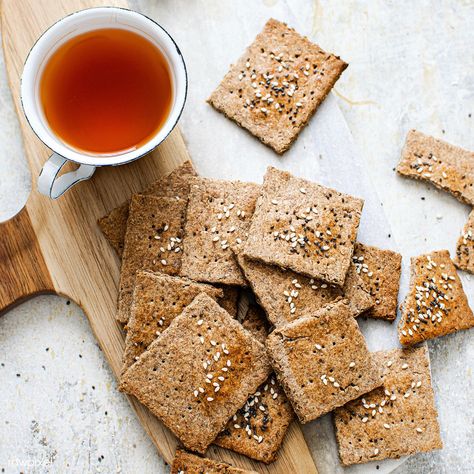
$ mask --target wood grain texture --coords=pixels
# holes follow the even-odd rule
[[[34,42],[46,28],[67,14],[87,7],[105,5],[127,6],[124,0],[110,2],[87,0],[2,0],[2,35],[7,71],[24,138],[25,151],[34,179],[33,190],[24,209],[10,221],[0,225],[0,311],[39,292],[53,292],[70,297],[83,308],[89,319],[92,329],[114,372],[118,376],[120,372],[124,338],[121,329],[115,320],[115,314],[120,262],[101,234],[96,223],[98,218],[155,179],[170,171],[189,157],[179,130],[175,130],[155,152],[140,160],[126,166],[97,169],[93,179],[78,185],[57,201],[53,201],[36,192],[36,178],[49,153],[29,127],[22,112],[19,97],[20,78],[25,58]],[[212,447],[208,452],[211,457],[229,462],[238,466],[263,472],[282,473],[316,473],[315,467],[299,426],[295,422],[289,431],[278,461],[268,467],[221,448]],[[172,460],[177,442],[175,437],[145,408],[134,399],[129,398],[133,408],[164,459],[168,462]]]

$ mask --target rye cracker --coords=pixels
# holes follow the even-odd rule
[[[335,410],[334,417],[340,458],[343,465],[348,465],[403,456],[442,448],[442,443],[431,381],[429,357],[426,345],[415,348],[394,350],[374,353],[375,362],[383,369],[383,386]]]
[[[136,272],[140,270],[147,270],[176,275],[180,272],[181,264],[183,229],[186,204],[185,200],[178,200],[171,198],[160,198],[148,195],[133,195],[131,201],[121,269],[117,317],[120,322],[126,323],[129,318]]]
[[[209,445],[225,427],[228,421],[267,378],[271,370],[264,346],[260,343],[208,295],[201,293],[195,299],[148,348],[121,378],[120,389],[134,396],[154,413],[179,438],[186,448],[203,454]]]
[[[474,205],[474,152],[469,151],[432,137],[412,129],[408,134],[400,162],[397,167],[397,172],[404,176],[420,180],[428,181],[438,188],[450,193],[463,203]]]
[[[398,328],[398,336],[402,345],[412,345],[430,339],[449,334],[456,331],[470,328],[474,326],[474,316],[470,307],[461,282],[454,265],[447,250],[442,250],[411,258],[409,292],[402,305],[402,314]]]
[[[186,243],[183,256],[182,275],[197,281],[219,284],[246,286],[246,281],[229,246],[240,246],[239,242],[246,237],[260,188],[257,184],[234,181],[225,181],[202,178],[193,178],[189,198],[185,230]]]
[[[288,149],[323,101],[347,65],[344,61],[332,54],[326,52],[285,24],[271,18],[266,24],[263,30],[227,74],[208,100],[213,107],[245,129],[280,154]]]
[[[234,467],[226,463],[213,460],[201,457],[178,448],[175,453],[175,457],[171,466],[171,470],[170,474],[258,474],[254,471],[250,471]]]
[[[273,462],[282,443],[288,428],[294,417],[294,412],[283,391],[272,374],[257,390],[254,394],[250,396],[245,404],[231,419],[214,443],[218,445],[245,455],[253,459],[267,463]],[[264,342],[267,336],[268,327],[262,310],[253,304],[249,309],[242,323],[243,327],[252,333],[257,340]]]
[[[136,275],[130,317],[127,324],[127,333],[125,343],[125,349],[123,357],[123,373],[127,370],[159,335],[168,328],[172,321],[193,301],[196,296],[202,292],[217,300],[223,297],[223,291],[206,284],[196,283],[187,279],[143,271],[139,271]]]
[[[334,301],[344,295],[348,299],[351,314],[355,317],[373,306],[373,299],[367,291],[363,282],[354,267],[348,273],[343,289],[278,267],[270,265],[239,255],[237,258],[246,278],[255,294],[256,298],[264,309],[269,320],[276,326],[290,322],[302,316],[309,316],[325,305]]]
[[[189,178],[197,175],[190,161],[186,161],[166,176],[162,177],[155,181],[140,194],[147,195],[149,194],[158,197],[164,197],[184,199],[186,202],[189,191]],[[129,210],[130,201],[128,200],[112,210],[106,215],[98,220],[98,224],[104,236],[120,257],[122,256]]]
[[[374,306],[365,313],[364,316],[391,321],[395,321],[397,314],[397,304],[400,281],[402,256],[396,252],[362,244],[356,243],[353,257],[353,261],[358,275],[362,278],[374,301]]]
[[[379,370],[367,348],[365,341],[356,321],[351,314],[346,301],[341,300],[327,305],[310,317],[302,318],[275,329],[267,339],[266,344],[273,368],[301,423],[307,423],[378,387],[382,384]]]
[[[456,254],[454,258],[454,264],[460,269],[474,274],[474,211],[471,211],[462,233],[458,240],[456,250]]]
[[[269,166],[265,175],[261,194],[258,200],[250,228],[248,238],[244,245],[242,255],[284,268],[339,286],[343,286],[350,265],[363,205],[362,200],[296,177],[284,171]]]

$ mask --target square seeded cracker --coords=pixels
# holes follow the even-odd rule
[[[152,196],[133,195],[131,201],[121,269],[117,317],[118,321],[126,323],[129,318],[136,272],[140,270],[156,271],[172,275],[178,275],[181,265],[183,228],[186,205],[186,201],[169,198],[160,198]]]
[[[294,417],[294,412],[283,391],[276,381],[273,373],[256,391],[229,421],[226,427],[214,442],[218,445],[245,455],[253,459],[267,463],[273,462],[282,443],[290,424]],[[242,323],[243,327],[250,331],[255,338],[261,342],[265,341],[268,329],[263,311],[255,305],[250,307]]]
[[[463,229],[462,235],[458,239],[454,261],[457,268],[474,274],[474,209],[469,215],[468,219]]]
[[[194,178],[191,185],[185,228],[185,243],[181,274],[197,281],[220,284],[246,286],[246,281],[229,246],[239,246],[240,241],[245,238],[260,190],[260,186],[253,183],[245,183],[237,181],[225,181],[202,178]]]
[[[130,317],[127,324],[127,333],[125,343],[125,349],[123,357],[123,373],[131,366],[146,349],[171,323],[194,299],[197,295],[203,292],[216,300],[223,297],[223,291],[206,284],[196,283],[186,279],[162,274],[139,271],[136,275]]]
[[[208,100],[211,105],[280,154],[286,151],[291,145],[325,98],[348,64],[334,55],[326,52],[285,24],[271,18],[265,25],[263,30],[227,74]]]
[[[197,175],[190,161],[186,161],[166,176],[160,178],[154,182],[140,194],[151,195],[158,197],[178,198],[187,201],[189,190],[189,178]],[[127,201],[115,208],[106,215],[98,220],[98,224],[102,232],[110,244],[121,258],[122,255],[129,211],[130,201]]]
[[[284,268],[339,286],[343,286],[350,265],[363,205],[362,200],[293,176],[286,172],[269,167],[265,175],[262,189],[251,224],[248,238],[241,253],[245,256]]]
[[[391,321],[395,321],[397,314],[397,304],[401,273],[401,266],[402,256],[396,252],[362,244],[356,243],[353,256],[353,263],[355,266],[357,274],[362,278],[374,301],[374,306],[365,313],[364,316]]]
[[[225,427],[228,421],[267,378],[271,370],[264,346],[259,342],[209,296],[201,293],[194,300],[148,348],[121,378],[121,390],[134,396],[147,407],[175,434],[188,449],[203,453]]]
[[[343,465],[348,465],[403,456],[442,448],[442,444],[431,380],[428,350],[426,345],[421,347],[378,352],[373,354],[376,364],[383,368],[383,386],[344,406],[335,410],[334,417],[340,458]]]
[[[442,250],[411,258],[409,291],[402,305],[402,313],[398,328],[398,334],[401,345],[410,345],[452,333],[456,331],[474,327],[474,316],[465,294],[458,274],[447,250]]]
[[[397,172],[404,176],[429,182],[438,188],[448,192],[455,196],[459,200],[467,204],[474,205],[474,153],[427,135],[412,129],[407,136],[401,159],[397,167]]]
[[[171,470],[170,474],[258,474],[254,471],[249,471],[234,467],[226,463],[220,462],[207,458],[203,458],[178,448],[175,453],[175,457],[171,466]]]
[[[268,318],[273,325],[278,326],[292,321],[303,316],[310,316],[324,305],[334,301],[344,295],[348,301],[351,314],[355,317],[373,306],[373,299],[365,288],[365,284],[352,265],[347,275],[343,289],[296,273],[238,255],[238,262],[258,301],[265,311]]]
[[[379,370],[367,348],[365,341],[356,321],[352,316],[345,299],[327,305],[310,317],[301,318],[275,329],[267,339],[266,344],[273,368],[301,423],[307,423],[378,387],[382,384]]]

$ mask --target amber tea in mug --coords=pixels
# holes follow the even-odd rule
[[[44,115],[50,128],[59,139],[72,148],[92,155],[115,155],[139,148],[153,137],[165,123],[172,107],[173,95],[173,85],[170,70],[166,59],[158,47],[141,35],[125,29],[108,28],[95,30],[74,37],[59,47],[48,60],[43,70],[39,84],[39,95]]]

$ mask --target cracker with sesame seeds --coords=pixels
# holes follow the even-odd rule
[[[197,175],[190,161],[186,161],[166,176],[162,177],[155,181],[142,192],[143,195],[152,195],[158,197],[164,197],[187,200],[189,192],[189,178]],[[130,201],[128,200],[98,220],[98,224],[102,232],[109,243],[120,257],[122,257],[129,210]]]
[[[391,321],[395,321],[397,314],[397,304],[401,273],[401,266],[402,256],[396,252],[362,244],[356,243],[353,256],[353,263],[356,269],[357,274],[360,275],[374,300],[374,306],[363,314],[364,316]]]
[[[169,198],[162,198],[146,195],[133,195],[131,200],[121,269],[118,304],[117,320],[123,323],[128,322],[134,287],[135,275],[138,270],[145,270],[156,271],[172,275],[177,275],[181,267],[183,229],[186,206],[186,201]]]
[[[246,286],[246,282],[230,246],[239,247],[242,241],[246,236],[255,207],[256,201],[260,191],[260,186],[256,184],[237,181],[226,181],[201,178],[193,178],[190,191],[185,230],[185,245],[181,273],[193,280],[219,284]]]
[[[266,344],[273,368],[301,423],[307,423],[382,385],[379,370],[367,348],[365,341],[356,321],[351,314],[346,300],[341,300],[334,303],[329,304],[309,317],[301,318],[275,329],[267,339]]]
[[[119,389],[134,396],[147,407],[179,438],[186,448],[203,454],[209,445],[225,427],[228,421],[267,378],[271,370],[264,346],[260,343],[208,295],[201,293],[184,310],[123,375]]]
[[[456,254],[453,260],[457,268],[474,274],[474,209],[469,215],[467,222],[464,226],[462,234],[459,238],[457,243]]]
[[[335,410],[334,417],[340,460],[344,466],[389,458],[398,458],[403,456],[442,448],[442,443],[431,381],[429,357],[426,345],[415,348],[391,350],[373,353],[374,359],[383,371],[383,386]]]
[[[271,18],[240,59],[231,68],[215,91],[211,95],[208,101],[214,108],[238,124],[280,154],[288,150],[301,131],[326,97],[345,68],[347,64],[335,55],[326,52],[285,24]]]
[[[203,292],[216,300],[221,299],[225,293],[221,290],[205,284],[193,282],[187,279],[162,274],[140,271],[136,273],[130,317],[127,324],[127,332],[123,357],[123,366],[122,373],[128,369],[146,349],[171,323],[194,299],[197,295]]]
[[[265,175],[262,189],[251,224],[248,237],[243,246],[242,254],[247,257],[292,270],[316,279],[340,286],[344,284],[350,265],[363,205],[362,200],[293,176],[287,172],[269,166]]]
[[[474,327],[474,316],[463,289],[462,284],[454,265],[447,250],[440,250],[416,257],[412,257],[410,269],[410,284],[409,291],[402,305],[402,315],[398,327],[398,334],[401,345],[410,345],[452,333],[456,331]]]
[[[283,441],[288,428],[294,417],[294,413],[288,400],[272,374],[256,391],[229,421],[226,427],[214,442],[215,444],[245,455],[253,459],[267,463],[273,462],[277,456],[277,452]],[[264,342],[267,336],[268,328],[263,311],[258,307],[254,305],[249,307],[247,314],[242,323],[243,327],[252,333],[257,340]]]
[[[404,176],[420,180],[428,181],[438,188],[450,193],[463,203],[474,205],[474,152],[472,152],[427,135],[412,129],[407,136],[401,159],[396,169],[398,173]]]
[[[363,282],[353,267],[348,273],[343,289],[296,273],[290,270],[284,270],[278,267],[270,265],[238,255],[238,262],[258,301],[265,311],[268,318],[275,326],[285,324],[303,316],[309,316],[326,304],[334,301],[344,295],[348,299],[351,314],[355,317],[373,306],[373,299],[367,291]]]
[[[254,471],[250,471],[234,467],[226,463],[213,460],[201,457],[178,448],[175,453],[175,457],[171,466],[171,470],[170,474],[252,474],[258,474]]]

